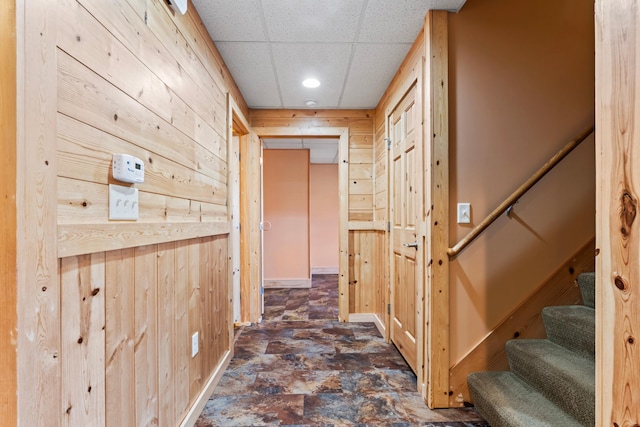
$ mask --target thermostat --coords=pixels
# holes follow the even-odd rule
[[[144,163],[139,159],[133,156],[125,154],[113,154],[113,178],[120,181],[132,183],[140,183],[144,182]]]

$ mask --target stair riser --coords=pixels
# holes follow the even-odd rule
[[[586,426],[593,426],[595,422],[595,389],[590,386],[585,386],[571,378],[558,372],[551,363],[547,365],[547,361],[532,357],[527,351],[517,347],[507,345],[507,354],[511,371],[540,392],[579,421]]]
[[[595,309],[595,273],[583,273],[578,276],[577,281],[580,289],[583,300],[584,305]]]
[[[595,362],[595,312],[593,318],[586,319],[574,319],[559,315],[556,307],[552,310],[544,309],[542,315],[546,333],[549,340]],[[573,307],[565,307],[570,310]]]

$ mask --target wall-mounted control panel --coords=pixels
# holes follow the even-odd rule
[[[140,183],[144,182],[144,163],[139,159],[133,156],[126,154],[113,154],[112,169],[114,179],[124,182],[133,183]]]

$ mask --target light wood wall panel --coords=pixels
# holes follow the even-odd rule
[[[351,230],[349,236],[349,314],[377,314],[382,321],[386,315],[385,294],[386,290],[385,271],[386,267],[384,261],[386,232],[367,230]]]
[[[310,129],[328,127],[349,127],[349,181],[350,185],[349,194],[349,221],[373,221],[373,165],[374,115],[372,110],[250,110],[250,122],[253,127],[276,127],[292,129],[299,128]]]
[[[18,415],[2,397],[3,415],[20,419],[20,425],[177,425],[201,398],[215,371],[229,359],[231,336],[228,287],[227,92],[241,111],[248,113],[245,102],[193,8],[187,16],[175,16],[165,2],[141,0],[63,0],[10,2],[11,16],[20,18],[9,27],[20,40],[14,71],[19,68],[21,80],[7,86],[2,73],[2,87],[17,87],[19,138],[13,172],[21,190],[16,196],[19,221],[15,252],[23,254],[18,261],[18,301],[18,386],[6,388],[18,398]],[[146,180],[136,186],[140,191],[140,220],[136,222],[108,221],[108,184],[116,183],[110,173],[112,153],[129,153],[145,160]],[[191,359],[191,334],[200,332],[199,353]]]
[[[640,248],[639,224],[636,220],[640,190],[640,170],[637,162],[640,157],[637,108],[640,83],[640,68],[638,64],[638,47],[640,43],[640,15],[636,2],[617,0],[599,0],[595,2],[596,54],[596,289],[596,426],[631,426],[640,424],[640,355],[637,350],[640,326],[640,269],[637,261]]]
[[[60,259],[60,278],[62,305],[62,321],[67,324],[62,333],[62,391],[64,407],[50,416],[65,425],[104,425],[108,426],[141,425],[175,426],[182,420],[203,386],[230,351],[227,333],[229,322],[229,297],[227,293],[227,236],[217,236],[64,258]],[[191,359],[191,336],[195,331],[200,333],[198,354]],[[193,289],[205,289],[200,298],[193,298]]]
[[[61,300],[56,249],[56,150],[56,11],[57,3],[47,0],[17,0],[16,4],[17,67],[17,142],[16,183],[17,234],[16,243],[17,262],[18,364],[18,419],[21,425],[36,426],[59,426],[63,424],[61,385]]]

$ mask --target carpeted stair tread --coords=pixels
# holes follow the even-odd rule
[[[595,308],[595,272],[588,272],[586,273],[582,273],[578,276],[577,280],[583,300],[583,304],[588,307]]]
[[[479,372],[470,374],[467,379],[476,409],[489,423],[493,427],[532,427],[537,426],[560,427],[575,427],[582,426],[579,422],[561,409],[528,384],[524,382],[511,372],[499,371],[501,372]]]
[[[584,425],[591,426],[595,424],[595,363],[548,340],[532,339],[508,341],[505,346],[511,371],[575,418]]]
[[[573,305],[575,306],[555,306],[545,307],[542,311],[542,316],[547,336],[549,340],[595,362],[595,310],[585,306]]]

